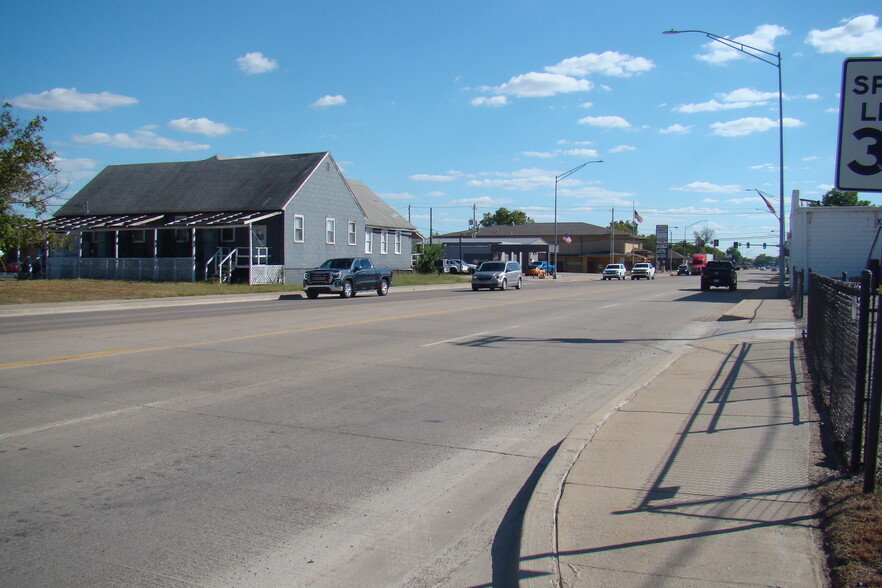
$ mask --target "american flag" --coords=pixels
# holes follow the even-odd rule
[[[642,216],[638,214],[638,213],[635,209],[633,213],[634,218],[638,223],[642,223],[644,220]]]
[[[562,239],[562,240],[568,244],[572,243],[572,238],[567,234],[565,234]]]

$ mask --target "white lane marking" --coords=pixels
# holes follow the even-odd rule
[[[615,304],[611,304],[603,306],[597,308],[597,310],[600,310],[609,308],[614,307],[619,305],[619,303],[613,303]]]
[[[475,337],[483,335],[489,334],[489,331],[485,331],[459,337],[444,340],[426,344],[423,344],[422,347],[429,347],[442,344],[461,340]]]

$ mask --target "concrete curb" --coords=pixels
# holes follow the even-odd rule
[[[560,577],[559,563],[557,557],[557,512],[562,490],[570,471],[594,435],[610,418],[656,378],[682,357],[694,349],[688,343],[661,360],[641,376],[639,380],[623,390],[590,417],[572,429],[560,445],[541,476],[529,500],[522,526],[519,566],[520,572],[520,586],[528,588],[537,587],[557,586],[557,581]],[[541,571],[530,565],[539,560],[546,560]]]

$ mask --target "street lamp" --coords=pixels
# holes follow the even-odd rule
[[[603,160],[585,162],[555,177],[554,190],[554,262],[553,279],[557,279],[558,257],[558,251],[559,247],[558,242],[557,217],[557,203],[558,185],[559,181],[564,179],[591,163],[602,163]]]
[[[671,30],[662,32],[666,34],[698,33],[729,47],[775,67],[778,71],[779,138],[779,234],[779,277],[777,293],[778,298],[785,298],[784,279],[785,226],[784,215],[784,172],[783,117],[782,65],[780,52],[776,53],[771,53],[758,48],[711,33],[699,30]]]
[[[701,223],[705,223],[709,221],[705,219],[706,220],[701,220],[684,226],[684,254],[685,252],[685,246],[687,241],[686,240],[687,230],[689,227],[694,226]]]

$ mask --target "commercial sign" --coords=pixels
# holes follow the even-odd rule
[[[668,225],[656,225],[656,258],[660,260],[667,258],[668,246]]]
[[[843,68],[837,165],[835,183],[837,188],[844,191],[882,191],[882,57],[868,58],[849,58],[844,61]]]

